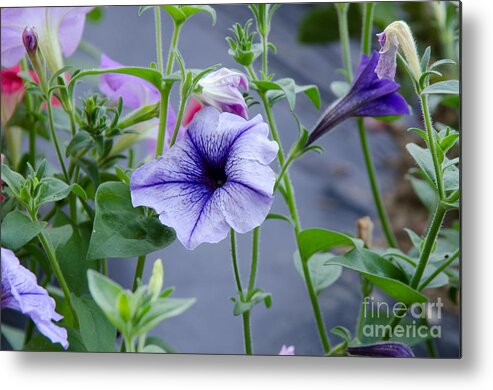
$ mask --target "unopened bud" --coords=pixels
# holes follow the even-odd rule
[[[149,281],[148,290],[151,295],[152,295],[153,299],[157,298],[161,292],[163,284],[163,276],[164,274],[162,260],[158,259],[154,262],[152,274]]]
[[[33,53],[37,50],[38,46],[38,37],[34,27],[29,27],[29,26],[24,29],[22,36],[23,45],[28,53],[29,54]]]
[[[395,21],[386,27],[383,33],[377,34],[381,46],[379,63],[376,69],[377,74],[380,78],[385,77],[393,79],[393,75],[395,75],[395,69],[397,49],[400,48],[409,67],[414,78],[418,81],[421,75],[421,70],[419,58],[417,52],[415,41],[409,26],[403,21]]]
[[[370,218],[371,217],[366,216],[357,220],[357,230],[358,238],[360,238],[364,243],[367,248],[371,248],[372,244],[373,231],[374,225]]]

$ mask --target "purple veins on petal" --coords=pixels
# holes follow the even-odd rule
[[[376,73],[376,69],[380,56],[378,52],[374,51],[371,57],[363,55],[351,87],[347,94],[332,104],[322,116],[308,138],[307,145],[312,143],[340,123],[351,117],[404,115],[409,114],[409,108],[403,97],[397,93],[400,86],[392,80],[385,78],[379,78]]]
[[[248,121],[236,115],[221,112],[211,107],[205,107],[194,118],[182,139],[160,158],[143,165],[132,174],[130,185],[133,205],[152,207],[159,215],[162,223],[174,228],[178,238],[187,249],[193,249],[203,242],[217,243],[226,237],[230,228],[242,233],[252,230],[263,222],[273,202],[273,188],[275,181],[275,175],[269,165],[277,155],[278,147],[277,143],[268,139],[268,128],[259,115]]]
[[[389,357],[406,358],[410,358],[415,357],[414,353],[410,347],[402,343],[394,342],[384,342],[368,345],[364,345],[352,347],[347,347],[347,352],[351,355],[359,356],[376,357]]]
[[[40,332],[47,337],[54,343],[60,343],[66,349],[68,348],[67,331],[63,328],[56,325],[51,321],[60,321],[63,317],[55,311],[55,301],[50,297],[45,289],[37,284],[36,276],[21,265],[18,259],[13,252],[7,249],[1,248],[1,308],[9,308],[20,312],[30,317]]]

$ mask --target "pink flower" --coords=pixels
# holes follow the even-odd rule
[[[283,345],[279,354],[281,356],[294,356],[295,354],[295,347],[293,346],[289,346]]]

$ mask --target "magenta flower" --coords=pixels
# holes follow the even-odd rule
[[[227,112],[236,114],[248,120],[247,107],[244,97],[239,89],[240,87],[248,91],[248,82],[245,76],[238,72],[232,71],[226,68],[222,68],[205,76],[198,82],[199,91],[195,93],[196,98],[203,104],[214,107],[221,112]]]
[[[187,249],[193,249],[203,242],[216,243],[225,238],[231,228],[240,233],[245,233],[260,225],[265,220],[273,201],[273,189],[275,181],[275,175],[269,165],[277,155],[278,147],[277,143],[268,139],[269,128],[259,115],[248,122],[239,116],[228,113],[222,113],[211,107],[206,107],[197,113],[182,139],[160,158],[149,162],[133,172],[130,185],[133,207],[144,206],[152,208],[158,213],[162,223],[175,229],[178,238]]]
[[[279,353],[280,356],[294,356],[295,354],[295,347],[293,346],[289,346],[283,345],[280,352]]]
[[[21,265],[18,259],[13,252],[7,249],[1,248],[1,308],[10,308],[21,312],[30,317],[40,332],[47,337],[54,343],[60,343],[66,349],[68,348],[67,333],[66,329],[57,326],[51,321],[57,321],[64,318],[55,311],[55,302],[48,294],[48,292],[37,284],[36,276]]]
[[[357,356],[376,357],[390,357],[405,358],[409,358],[416,357],[410,347],[404,344],[396,342],[384,342],[368,345],[364,345],[352,347],[347,347],[347,352],[351,355]]]
[[[123,106],[127,108],[136,109],[143,106],[157,103],[160,99],[160,93],[153,85],[146,81],[134,76],[117,73],[107,73],[100,76],[99,88],[102,93],[111,99],[109,100],[116,103],[121,96],[123,102]],[[139,140],[146,140],[148,152],[151,156],[154,154],[158,132],[159,118],[154,118],[134,126],[134,129],[139,131],[139,134],[130,134],[122,136],[115,145],[112,152],[117,153]],[[167,118],[167,130],[165,134],[165,151],[171,139],[176,123],[177,118],[172,106],[169,103]],[[101,58],[100,68],[105,69],[120,68],[124,66],[102,53]],[[176,140],[181,139],[185,131],[184,127],[181,126]]]
[[[86,14],[91,11],[93,7],[39,7],[27,8],[2,8],[1,13],[1,65],[6,68],[18,64],[26,52],[22,37],[23,32],[26,27],[34,28],[38,36],[39,46],[51,71],[55,72],[63,66],[62,54],[67,57],[73,54],[77,48],[82,37]]]
[[[338,124],[351,117],[382,116],[404,115],[409,113],[409,108],[403,97],[396,92],[400,86],[392,80],[385,78],[379,78],[376,72],[376,68],[380,54],[375,50],[370,58],[363,55],[353,82],[351,87],[347,94],[332,104],[322,116],[308,138],[307,145],[311,144]]]

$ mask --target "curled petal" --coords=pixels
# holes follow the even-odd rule
[[[1,248],[1,308],[10,308],[21,312],[31,318],[39,331],[47,337],[54,343],[59,343],[66,349],[68,348],[67,331],[63,328],[57,326],[51,321],[57,321],[64,318],[55,311],[55,301],[50,297],[45,289],[38,285],[34,274],[22,266],[13,252],[7,249]]]

